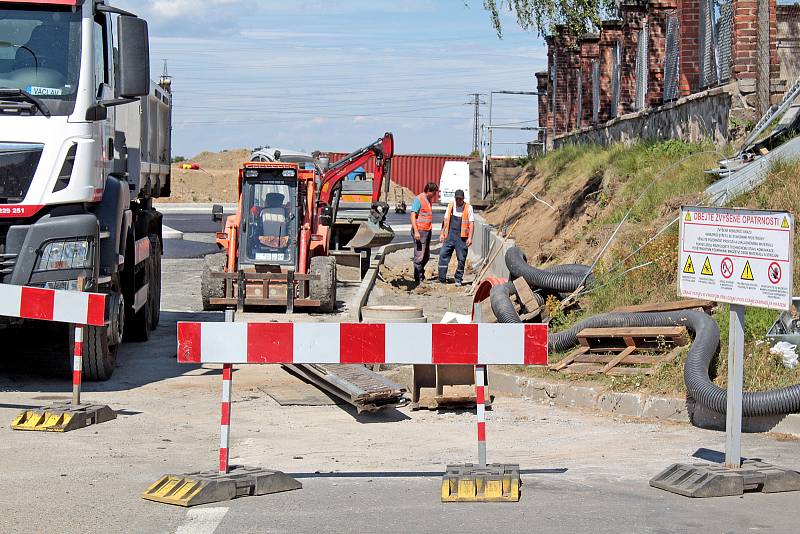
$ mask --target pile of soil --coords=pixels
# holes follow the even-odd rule
[[[602,186],[602,175],[578,176],[554,188],[547,179],[536,172],[533,166],[529,166],[512,184],[510,194],[485,212],[484,216],[489,223],[503,230],[514,228],[512,237],[528,256],[528,260],[533,264],[544,265],[558,258],[558,263],[581,263],[591,258],[596,251],[599,240],[613,231],[613,227],[606,228],[598,227],[592,233],[593,238],[587,241],[584,234],[586,227],[601,213],[596,199]]]
[[[247,149],[238,149],[219,152],[203,152],[186,161],[172,165],[172,195],[167,199],[160,199],[160,202],[184,203],[191,202],[218,202],[225,203],[236,202],[238,193],[237,189],[238,171],[242,163],[248,160],[251,152]],[[180,167],[186,163],[200,165],[200,170],[185,170]]]
[[[183,162],[172,165],[172,193],[169,198],[159,199],[159,202],[171,203],[211,202],[228,203],[237,202],[237,189],[238,171],[243,162],[248,161],[251,153],[250,149],[236,149],[219,152],[203,152]],[[411,190],[392,182],[390,188],[387,202],[392,206],[402,198],[410,206],[415,195]],[[184,170],[180,166],[193,163],[200,166],[200,170]]]

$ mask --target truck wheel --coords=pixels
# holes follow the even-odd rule
[[[149,235],[151,250],[151,255],[149,259],[152,263],[152,267],[150,283],[148,294],[148,304],[151,308],[150,326],[151,330],[155,330],[160,321],[161,279],[161,250],[160,241],[156,235]]]
[[[126,333],[128,333],[130,341],[146,342],[149,338],[152,322],[152,306],[150,300],[152,293],[150,285],[148,288],[148,300],[138,312],[133,313],[131,318],[126,323]],[[152,263],[149,258],[144,263],[144,279],[148,284],[152,284],[152,276],[153,272]]]
[[[211,272],[224,272],[227,259],[226,253],[216,253],[205,256],[204,266],[201,279],[201,291],[203,307],[203,311],[211,311],[224,309],[220,306],[215,306],[210,303],[210,298],[224,298],[224,279],[211,278]]]
[[[311,299],[320,301],[319,311],[329,313],[334,311],[336,307],[336,258],[329,256],[319,256],[311,258],[310,267],[310,275],[317,277],[309,282]]]
[[[98,381],[104,381],[110,379],[115,369],[118,345],[112,345],[109,343],[107,327],[99,327],[89,326],[84,328],[84,350],[83,375],[87,380]],[[74,345],[74,329],[70,328],[70,346]]]

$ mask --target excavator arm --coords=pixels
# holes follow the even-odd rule
[[[352,172],[357,169],[366,165],[374,157],[376,169],[373,184],[372,202],[378,202],[384,182],[389,183],[391,161],[394,154],[394,144],[393,135],[387,131],[384,136],[368,146],[359,149],[349,154],[339,161],[329,167],[323,174],[320,197],[320,204],[331,204],[336,186]]]
[[[329,206],[336,208],[337,201],[336,192],[341,190],[340,185],[350,173],[365,165],[374,158],[375,162],[375,171],[373,179],[371,200],[372,206],[369,215],[369,220],[361,222],[355,236],[345,245],[351,248],[370,248],[384,245],[392,241],[394,237],[393,231],[384,224],[385,217],[388,212],[388,205],[380,202],[380,196],[383,188],[389,186],[391,162],[394,154],[394,144],[393,135],[387,131],[384,136],[373,143],[353,152],[331,166],[323,173],[317,207],[319,219],[324,209]]]

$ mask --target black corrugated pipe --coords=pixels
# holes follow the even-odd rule
[[[492,310],[499,323],[520,323],[521,321],[510,298],[510,297],[518,294],[512,281],[492,287],[490,294],[490,299]],[[540,307],[545,303],[544,298],[537,293],[533,294]]]
[[[613,313],[595,316],[582,321],[566,331],[550,334],[549,345],[551,350],[561,352],[578,345],[577,335],[582,329],[596,327],[661,326],[684,326],[695,334],[694,340],[689,350],[684,370],[684,378],[689,396],[699,403],[720,414],[724,414],[726,410],[727,392],[711,381],[708,371],[719,345],[719,329],[716,321],[705,313],[696,311],[678,311],[658,313]],[[762,392],[746,392],[743,396],[743,416],[781,415],[800,411],[800,384]]]
[[[528,264],[522,250],[517,247],[512,247],[507,252],[505,258],[506,265],[513,279],[522,277],[533,290],[539,289],[561,293],[570,293],[576,290],[580,285],[590,268],[582,265],[562,265],[547,269],[539,269]],[[591,277],[587,281],[588,286],[591,282]]]

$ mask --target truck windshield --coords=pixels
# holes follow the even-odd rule
[[[24,8],[4,7],[0,10],[0,89],[21,89],[42,100],[54,115],[70,115],[74,109],[80,68],[81,48],[81,12],[69,7],[62,8],[51,6],[44,8],[26,6]]]
[[[243,200],[247,208],[246,240],[242,245],[246,248],[245,255],[250,260],[278,265],[293,265],[297,230],[295,212],[297,199],[296,182],[264,180],[255,182],[246,182],[243,188]]]

